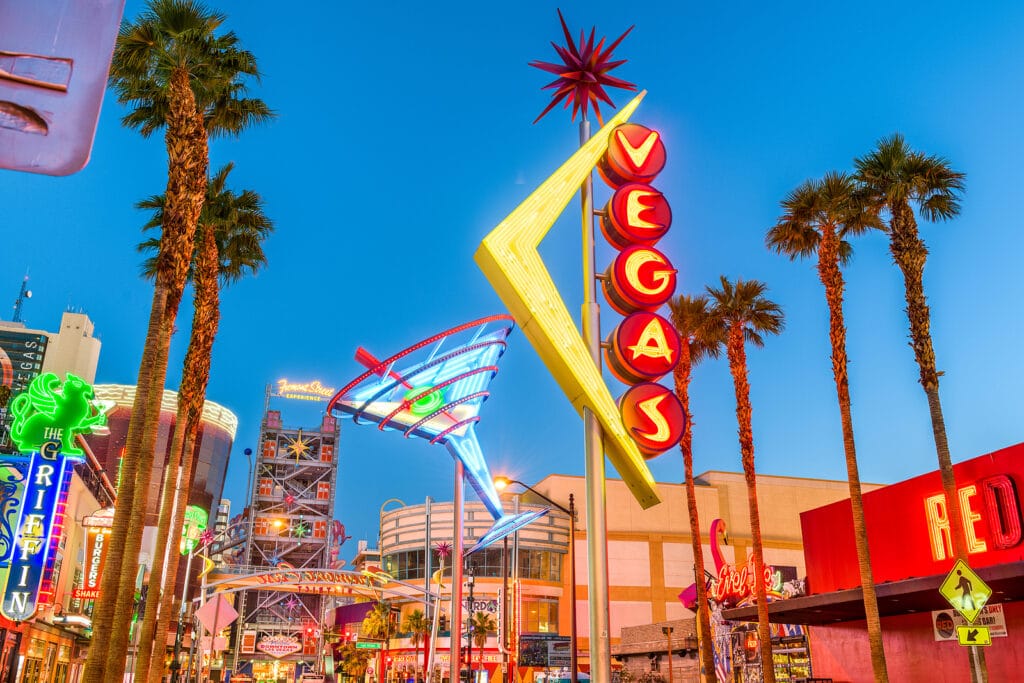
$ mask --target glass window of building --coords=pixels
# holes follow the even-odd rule
[[[523,621],[521,627],[524,633],[558,633],[558,599],[531,598],[523,600]]]

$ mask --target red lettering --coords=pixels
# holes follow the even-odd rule
[[[992,541],[997,549],[1007,549],[1018,545],[1022,539],[1021,511],[1020,502],[1014,483],[1006,474],[986,478],[980,483],[982,490],[988,524]]]

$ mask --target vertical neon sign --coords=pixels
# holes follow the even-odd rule
[[[29,465],[10,554],[7,558],[8,574],[0,599],[0,614],[14,621],[24,621],[34,616],[41,597],[45,602],[53,593],[49,576],[52,572],[56,549],[63,526],[63,515],[72,464],[82,460],[83,453],[75,442],[76,435],[106,424],[105,414],[94,407],[92,387],[72,374],[62,384],[54,373],[47,373],[34,379],[27,390],[13,399],[9,407],[14,417],[10,434],[22,453],[29,453]]]

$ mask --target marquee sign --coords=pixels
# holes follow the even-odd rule
[[[605,352],[606,363],[616,378],[627,384],[635,384],[618,401],[622,420],[644,457],[653,457],[676,445],[682,437],[685,427],[685,413],[673,391],[652,383],[672,370],[678,361],[681,343],[671,322],[653,312],[670,300],[676,290],[677,274],[669,259],[653,246],[667,233],[671,223],[671,210],[664,195],[650,185],[664,167],[666,159],[665,147],[659,133],[638,124],[623,124],[613,130],[606,153],[598,165],[601,176],[615,191],[602,216],[602,231],[609,243],[620,252],[606,271],[602,284],[605,297],[613,309],[626,317],[610,334]]]
[[[299,640],[292,636],[277,635],[265,636],[257,642],[256,649],[278,659],[293,654],[302,650],[302,645]]]
[[[23,454],[29,454],[29,466],[24,482],[21,506],[15,527],[6,581],[0,599],[0,614],[14,621],[25,621],[33,616],[41,599],[45,600],[52,591],[50,579],[63,524],[63,510],[71,477],[72,464],[82,460],[83,452],[75,443],[76,434],[90,432],[106,423],[106,415],[94,406],[92,386],[70,373],[62,384],[54,373],[45,373],[32,380],[27,390],[11,400],[10,411],[13,417],[11,437]]]

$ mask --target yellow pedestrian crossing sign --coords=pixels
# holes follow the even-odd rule
[[[992,593],[991,589],[963,560],[958,560],[940,586],[939,592],[969,623],[973,623],[986,604]]]
[[[989,646],[992,644],[990,631],[988,627],[972,626],[957,626],[957,631],[958,641],[960,645],[971,646]]]

